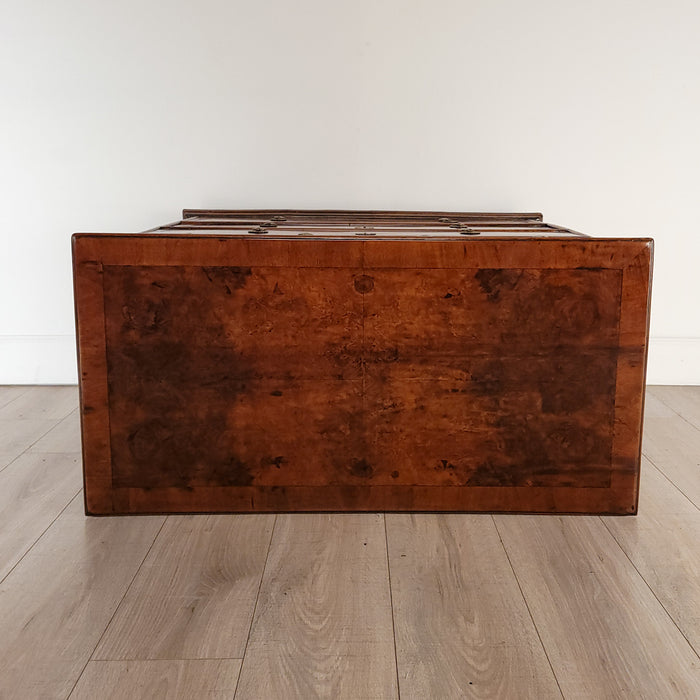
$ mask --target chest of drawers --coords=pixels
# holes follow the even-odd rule
[[[185,210],[181,221],[138,234],[74,234],[73,246],[86,509],[89,514],[278,511],[459,511],[636,513],[647,342],[652,240],[593,238],[542,222],[540,214],[259,210],[251,211]]]

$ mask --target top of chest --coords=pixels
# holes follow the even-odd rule
[[[440,212],[408,211],[296,210],[287,209],[231,210],[207,210],[185,209],[181,220],[152,229],[145,233],[164,234],[206,234],[247,237],[284,238],[309,237],[323,239],[379,238],[404,240],[463,239],[472,237],[489,238],[587,238],[583,234],[564,227],[543,222],[541,213]]]

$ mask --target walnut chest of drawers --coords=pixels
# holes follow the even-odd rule
[[[452,511],[636,513],[647,342],[652,241],[648,239],[593,238],[543,222],[541,214],[263,210],[185,210],[181,221],[138,234],[74,234],[73,245],[86,510],[88,514],[277,511]]]

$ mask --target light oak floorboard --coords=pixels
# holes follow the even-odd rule
[[[4,406],[17,398],[27,391],[29,387],[28,386],[12,385],[4,385],[0,387],[0,408]]]
[[[657,470],[649,462],[644,461],[642,473],[639,514],[634,518],[604,517],[603,522],[697,653],[700,653],[700,511],[691,503]]]
[[[153,541],[163,521],[163,517],[90,518],[84,516],[82,499],[77,496],[0,586],[0,698],[66,698],[73,688],[105,628]]]
[[[391,514],[386,516],[401,699],[448,698],[515,698],[539,700],[562,697],[490,515]]]
[[[0,580],[2,580],[80,490],[82,482],[81,466],[79,454],[62,454],[46,455],[25,453],[0,473]]]
[[[626,557],[598,517],[501,516],[495,520],[565,698],[609,700],[623,698],[658,700],[662,698],[697,698],[700,687],[700,664],[693,650]]]
[[[78,386],[31,386],[17,398],[0,409],[0,420],[36,419],[61,420],[77,407],[79,402]]]
[[[644,414],[645,418],[670,418],[677,415],[674,410],[661,400],[652,392],[651,388],[647,387],[645,395],[645,399]]]
[[[279,700],[323,698],[362,700],[370,698],[386,700],[397,697],[395,658],[383,515],[375,514],[296,514],[278,516],[235,699]]]
[[[687,496],[696,506],[700,507],[700,430],[675,413],[672,417],[656,417],[649,415],[645,418],[642,451],[645,456]]]
[[[700,429],[700,386],[655,386],[650,388],[650,393],[671,408],[678,414],[696,427]]]
[[[260,538],[271,529],[238,537],[225,526],[187,535],[186,517],[171,517],[148,558],[149,567],[133,579],[165,518],[161,517],[84,518],[81,496],[60,512],[80,478],[78,455],[64,452],[79,448],[77,391],[67,387],[0,387],[0,502],[0,563],[10,572],[0,586],[0,698],[66,698],[78,680],[73,697],[232,697],[240,662],[235,658],[245,654],[236,698],[393,698],[397,696],[395,652],[400,664],[402,697],[448,698],[467,681],[463,697],[551,697],[552,670],[544,666],[523,610],[522,594],[509,583],[487,516],[391,514],[385,517],[370,514],[279,515],[260,591],[243,570],[263,571]],[[700,698],[697,654],[700,618],[697,508],[676,487],[697,501],[700,488],[695,387],[653,388],[647,392],[645,450],[664,473],[644,461],[639,516],[626,518],[495,517],[543,643],[566,698]],[[220,658],[136,660],[128,656],[126,646],[142,649],[155,640],[160,653],[215,655]],[[109,643],[120,660],[89,660],[111,619],[114,623]],[[389,538],[398,651],[394,649],[385,532]],[[240,592],[243,602],[226,598],[227,586]],[[240,570],[230,565],[232,540],[235,544]],[[275,516],[212,516],[223,520]],[[140,633],[149,641],[142,647],[134,640]],[[248,646],[244,642],[255,610]],[[529,654],[532,666],[520,675]],[[120,612],[115,612],[133,581]],[[460,635],[473,645],[457,644]],[[218,573],[213,562],[225,562]]]
[[[223,660],[168,660],[90,661],[69,700],[122,700],[126,699],[171,700],[232,700],[241,664],[239,659]]]
[[[0,471],[22,454],[32,445],[57,425],[58,421],[49,419],[16,419],[12,420],[0,420]]]
[[[160,659],[242,658],[268,549],[275,515],[266,514],[170,516],[94,655],[95,659]]]
[[[79,409],[76,409],[63,419],[53,428],[30,447],[28,452],[55,453],[66,453],[70,452],[79,453],[81,450],[80,417]]]

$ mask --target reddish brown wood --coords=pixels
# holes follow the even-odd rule
[[[460,219],[488,219],[535,220],[541,221],[543,217],[541,213],[500,213],[478,212],[436,212],[412,211],[345,210],[304,210],[282,209],[252,210],[222,210],[200,209],[183,209],[183,220],[194,217],[207,218],[246,218],[269,219],[273,217],[280,217],[302,219],[307,220],[311,218],[330,220],[355,221],[361,219],[380,220],[384,219],[393,221],[408,220],[433,220],[441,218]]]
[[[156,232],[143,234],[76,234],[73,239],[87,513],[336,510],[438,510],[636,513],[652,243],[649,239],[592,239],[563,231],[557,238],[466,236],[450,232],[435,238],[388,233],[350,238],[318,234],[294,239],[238,231],[222,234]],[[363,213],[369,220],[438,220],[443,213]],[[297,212],[301,221],[342,220],[344,213]],[[263,217],[271,212],[203,212],[209,218]],[[447,217],[509,219],[518,215],[452,215]]]

